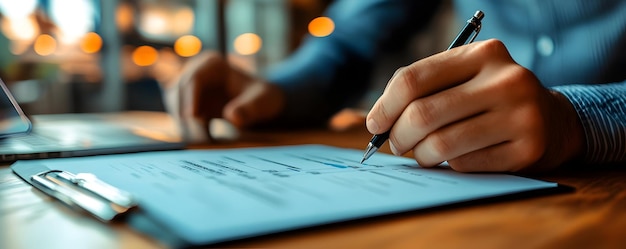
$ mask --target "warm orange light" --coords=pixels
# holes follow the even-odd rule
[[[309,33],[314,36],[319,37],[324,37],[329,35],[333,32],[335,27],[334,23],[331,18],[325,17],[317,17],[310,22],[308,26]]]
[[[176,11],[173,15],[170,14],[172,21],[169,26],[171,30],[174,34],[180,35],[192,32],[194,21],[194,12],[191,8],[187,7],[182,7]]]
[[[57,45],[57,43],[55,39],[51,36],[47,34],[40,34],[36,39],[33,46],[35,52],[39,55],[43,56],[47,56],[55,52]]]
[[[174,51],[179,55],[183,57],[188,57],[193,56],[199,53],[202,47],[202,43],[201,43],[200,39],[192,35],[186,35],[179,38],[178,38],[174,44]]]
[[[132,54],[132,59],[135,64],[139,66],[148,66],[154,64],[158,58],[158,53],[155,48],[154,48],[150,46],[140,46],[135,49]]]
[[[94,53],[99,52],[102,46],[102,39],[97,33],[93,32],[88,32],[83,38],[80,45],[81,49],[86,53]]]
[[[0,26],[2,31],[7,38],[11,40],[22,40],[30,42],[40,33],[40,29],[34,16],[31,16],[26,17],[22,18],[10,19],[6,17],[2,17],[0,21]]]
[[[141,15],[140,25],[140,29],[152,35],[163,35],[169,33],[169,27],[171,19],[169,19],[168,10],[163,8],[148,8],[141,11],[145,12]]]
[[[262,39],[257,35],[253,33],[245,33],[240,35],[235,39],[234,44],[234,48],[236,52],[242,55],[251,55],[257,53],[261,49],[262,45]]]
[[[118,26],[121,31],[125,32],[129,31],[132,27],[134,20],[134,10],[132,6],[128,3],[121,3],[118,7],[116,13],[116,22]]]

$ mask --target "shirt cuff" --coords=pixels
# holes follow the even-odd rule
[[[626,98],[626,83],[612,83],[614,84],[590,85],[569,85],[552,87],[553,89],[561,93],[567,97],[575,109],[583,126],[586,140],[586,148],[584,158],[585,162],[591,164],[613,163],[626,160]]]

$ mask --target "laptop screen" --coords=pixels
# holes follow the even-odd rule
[[[16,101],[8,90],[7,86],[0,79],[0,138],[2,138],[17,134],[27,133],[31,130],[32,126],[30,121],[24,114],[21,109],[18,105]]]

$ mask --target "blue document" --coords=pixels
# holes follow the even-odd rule
[[[213,150],[194,150],[155,152],[75,158],[19,161],[11,168],[25,180],[42,171],[54,169],[77,173],[91,173],[104,182],[130,193],[135,197],[142,212],[151,217],[190,244],[207,244],[323,224],[420,209],[535,190],[555,188],[559,184],[504,174],[471,174],[455,172],[444,165],[436,168],[420,168],[413,159],[381,153],[376,154],[363,165],[359,163],[363,151],[318,145],[271,147]]]

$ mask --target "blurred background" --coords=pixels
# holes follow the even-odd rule
[[[333,21],[321,15],[331,0],[84,0],[0,0],[0,76],[9,87],[27,114],[102,112],[136,110],[163,111],[164,107],[161,98],[161,87],[175,78],[185,61],[204,50],[218,50],[222,46],[236,63],[254,73],[261,71],[285,57],[297,47],[306,35],[323,37],[332,34],[334,27]],[[446,42],[436,45],[436,39],[428,39],[431,43],[425,41],[412,43],[411,53],[400,53],[387,56],[406,65],[415,59],[445,48]],[[381,82],[385,82],[397,67],[398,62],[380,70]],[[444,15],[443,25],[449,25],[452,14]],[[440,39],[448,40],[448,35],[444,33]],[[220,30],[221,19],[225,29]],[[429,38],[438,34],[430,32]]]
[[[326,2],[309,0],[286,1],[280,0],[141,0],[134,1],[120,0],[0,0],[0,25],[2,33],[0,51],[0,76],[9,87],[28,114],[133,110],[163,110],[159,82],[165,83],[175,77],[186,59],[195,55],[204,49],[219,49],[218,28],[220,4],[223,4],[226,27],[225,38],[227,50],[238,58],[238,62],[248,69],[259,70],[283,57],[296,46],[306,29],[289,31],[319,16]]]

